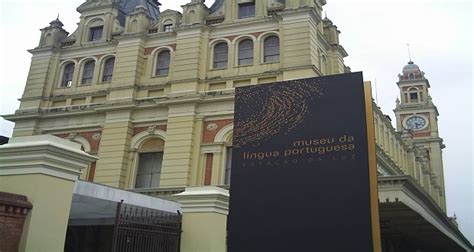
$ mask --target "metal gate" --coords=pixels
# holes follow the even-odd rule
[[[180,243],[182,216],[178,213],[171,213],[150,209],[132,206],[119,202],[117,206],[113,238],[112,252],[179,252],[180,248]]]

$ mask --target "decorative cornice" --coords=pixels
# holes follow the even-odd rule
[[[204,187],[190,187],[186,188],[184,192],[174,195],[174,198],[178,200],[184,213],[216,213],[226,215],[228,214],[229,198],[229,194],[228,190],[227,190],[213,186],[208,186]]]
[[[32,203],[28,202],[27,196],[10,193],[4,192],[0,192],[0,215],[3,213],[18,215],[18,214],[22,215],[26,215],[29,209],[33,208]]]
[[[72,142],[49,135],[40,135],[35,136],[12,138],[9,143],[0,147],[0,176],[26,174],[42,174],[62,178],[68,180],[75,181],[81,173],[81,170],[86,168],[92,162],[99,159],[80,150],[80,145]]]
[[[214,143],[209,143],[201,144],[201,154],[206,154],[210,153],[217,154],[222,152],[222,148],[226,145],[225,144],[224,142],[212,142]]]

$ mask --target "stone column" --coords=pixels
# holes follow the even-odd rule
[[[182,193],[173,196],[181,204],[181,208],[183,212],[183,217],[181,243],[181,252],[226,252],[226,228],[228,209],[229,194],[227,190],[212,186],[204,187],[189,187]]]
[[[119,110],[115,111],[108,111],[106,114],[106,121],[102,133],[99,152],[100,159],[97,163],[94,180],[94,182],[118,188],[124,188],[128,180],[127,176],[129,173],[128,169],[129,161],[129,154],[131,139],[133,135],[133,125],[131,120],[132,114],[132,110]]]
[[[197,106],[193,103],[169,106],[169,112],[167,124],[166,140],[164,149],[163,164],[160,180],[160,187],[164,188],[169,187],[180,187],[194,184],[192,178],[197,171],[196,162],[197,157],[194,155],[200,153],[195,151],[195,147],[199,140],[195,137],[201,135],[202,129],[200,128],[202,124],[197,122],[196,113]],[[192,169],[194,165],[195,170]]]
[[[18,251],[63,251],[69,215],[73,194],[75,182],[83,169],[87,168],[89,164],[98,158],[87,154],[80,149],[81,145],[49,135],[35,136],[12,138],[9,144],[0,146],[0,191],[5,192],[24,195],[33,206],[26,217]]]

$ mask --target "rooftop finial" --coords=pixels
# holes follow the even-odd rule
[[[327,19],[327,11],[324,12],[325,16],[324,18]]]
[[[59,14],[58,12],[57,18],[54,20],[50,22],[50,27],[59,27],[59,28],[63,27],[63,23],[59,20]]]
[[[408,54],[409,58],[409,62],[407,63],[412,64],[413,63],[411,59],[411,56],[410,45],[411,44],[407,43]]]

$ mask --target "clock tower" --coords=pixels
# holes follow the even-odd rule
[[[397,99],[395,111],[397,132],[410,132],[414,145],[417,149],[417,157],[426,161],[425,166],[421,169],[426,182],[424,186],[438,203],[441,208],[446,212],[443,164],[442,158],[443,140],[439,135],[438,126],[438,119],[439,113],[429,94],[430,83],[425,77],[425,73],[420,70],[419,66],[410,60],[407,65],[405,65],[397,83],[400,91],[400,99]]]

